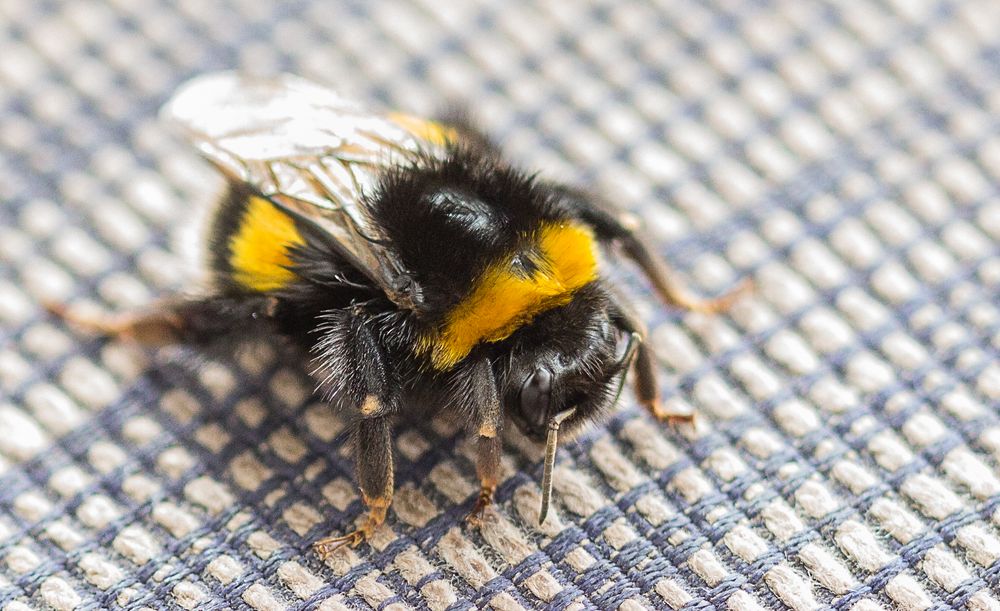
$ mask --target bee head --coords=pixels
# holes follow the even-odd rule
[[[540,442],[545,441],[554,423],[564,431],[572,431],[607,414],[616,402],[639,337],[623,333],[611,322],[603,296],[594,290],[576,297],[568,304],[538,316],[535,321],[518,332],[504,371],[500,372],[501,390],[508,416],[527,437]]]
[[[553,486],[552,478],[560,429],[572,432],[584,423],[594,421],[610,411],[620,394],[625,377],[641,340],[637,333],[625,333],[612,321],[606,295],[595,285],[587,285],[566,305],[544,313],[518,332],[505,367],[499,374],[507,414],[525,435],[544,444],[546,448],[542,484],[542,502],[538,522],[544,522],[548,512]]]

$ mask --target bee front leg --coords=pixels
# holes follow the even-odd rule
[[[498,436],[488,437],[482,435],[478,438],[477,447],[477,473],[480,483],[480,491],[475,504],[465,519],[470,525],[477,526],[481,525],[483,516],[486,510],[493,502],[494,493],[499,482],[500,470],[500,458],[502,446],[501,440]]]
[[[626,333],[637,333],[643,338],[637,350],[634,365],[635,374],[634,383],[637,400],[654,417],[658,420],[672,426],[682,424],[693,424],[695,420],[695,413],[671,413],[662,407],[655,367],[654,354],[644,326],[619,304],[615,302],[612,313],[612,320],[620,330]]]
[[[390,423],[388,416],[368,419],[362,419],[358,422],[355,437],[355,456],[358,481],[363,501],[368,510],[366,518],[360,527],[345,535],[325,538],[315,542],[313,548],[320,558],[325,560],[341,547],[347,545],[354,547],[369,539],[384,521],[392,501],[394,486],[394,477]]]
[[[499,482],[501,465],[500,460],[502,448],[502,411],[492,367],[488,359],[483,359],[474,365],[470,374],[472,387],[470,395],[476,403],[475,410],[478,423],[477,453],[476,468],[480,486],[480,491],[475,504],[466,518],[467,522],[474,526],[480,525],[485,511],[492,503],[494,494]]]

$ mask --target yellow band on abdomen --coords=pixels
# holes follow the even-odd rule
[[[230,255],[229,259],[235,281],[251,290],[265,292],[282,288],[294,279],[295,275],[289,268],[292,262],[288,254],[289,247],[305,244],[292,218],[267,199],[257,196],[250,196],[237,230],[229,241]]]
[[[448,143],[456,141],[458,137],[455,129],[436,121],[424,119],[403,113],[397,112],[392,112],[387,115],[388,119],[394,122],[417,138],[437,146],[444,146]]]

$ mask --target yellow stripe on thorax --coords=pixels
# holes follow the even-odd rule
[[[441,327],[421,337],[417,347],[418,353],[428,355],[434,368],[446,371],[462,360],[478,343],[502,341],[541,312],[569,303],[576,291],[597,278],[597,249],[592,232],[582,225],[570,223],[550,223],[542,226],[536,235],[538,254],[536,262],[538,269],[527,278],[514,272],[510,258],[490,266],[478,280],[469,295],[448,313]]]
[[[289,247],[304,244],[303,239],[292,218],[267,199],[251,195],[236,232],[229,241],[230,255],[229,261],[233,271],[233,277],[238,283],[252,290],[264,292],[282,288],[296,277],[288,268],[292,263],[288,253]]]

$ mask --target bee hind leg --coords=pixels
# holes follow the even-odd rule
[[[51,313],[79,330],[96,335],[118,338],[149,346],[161,346],[180,343],[192,343],[207,342],[221,335],[245,326],[249,322],[269,316],[274,308],[273,299],[261,298],[234,299],[218,297],[208,297],[203,299],[171,298],[139,310],[115,313],[87,313],[76,310],[60,303],[48,303],[44,306]]]
[[[184,327],[183,317],[174,308],[168,307],[121,313],[94,313],[77,311],[62,304],[46,304],[46,310],[65,321],[73,327],[88,334],[120,338],[151,346],[167,345],[180,342]]]

